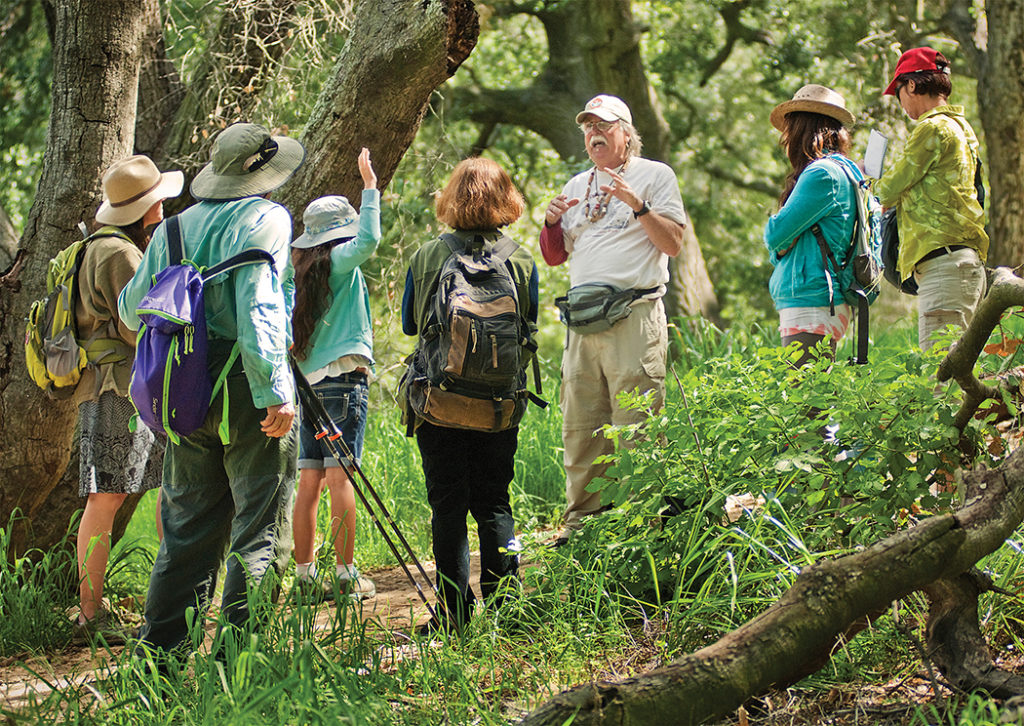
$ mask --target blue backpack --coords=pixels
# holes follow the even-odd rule
[[[204,299],[204,284],[211,278],[246,265],[267,262],[274,266],[274,258],[265,250],[249,249],[205,270],[184,258],[179,217],[173,216],[166,220],[169,265],[153,277],[153,284],[136,309],[141,321],[129,392],[139,418],[151,429],[164,431],[175,444],[198,429],[204,422],[214,397],[223,388],[223,415],[219,430],[221,441],[228,444],[228,394],[224,382],[239,353],[237,340],[216,381],[211,381],[207,365],[207,338]],[[138,421],[132,420],[133,431]]]
[[[824,158],[839,166],[844,172],[854,189],[856,216],[853,233],[842,262],[836,260],[818,224],[812,225],[811,230],[817,241],[821,253],[830,295],[830,313],[834,315],[836,292],[856,310],[857,340],[853,363],[866,364],[869,338],[869,321],[868,308],[878,296],[883,275],[882,256],[882,233],[881,228],[882,208],[877,198],[870,191],[860,171],[850,162],[841,157],[829,156]]]

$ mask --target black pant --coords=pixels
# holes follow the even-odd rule
[[[470,513],[477,522],[481,555],[480,593],[486,598],[495,592],[501,579],[518,572],[517,546],[508,488],[514,474],[514,455],[517,448],[518,428],[495,433],[480,432],[441,427],[423,421],[417,430],[417,441],[421,455],[432,518],[433,552],[436,562],[442,614],[461,626],[468,618],[476,597],[469,585],[469,554],[466,516]]]

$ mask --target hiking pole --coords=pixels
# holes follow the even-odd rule
[[[398,527],[390,513],[352,454],[342,437],[342,434],[292,357],[290,361],[302,406],[311,413],[314,428],[320,429],[316,435],[317,440],[325,439],[327,446],[352,484],[355,492],[404,572],[425,605],[432,619],[437,617],[418,580],[414,577],[401,553],[363,492],[364,487],[371,495],[374,501],[421,575],[436,595],[437,590],[411,546]],[[357,473],[363,485],[358,485],[352,474],[353,470]]]

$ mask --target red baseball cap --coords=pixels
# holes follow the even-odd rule
[[[883,95],[894,95],[898,84],[898,80],[901,75],[908,73],[927,70],[936,71],[940,70],[936,61],[938,51],[929,47],[921,47],[908,50],[900,56],[892,80],[885,90]]]

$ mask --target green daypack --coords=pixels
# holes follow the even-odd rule
[[[78,293],[78,275],[89,241],[99,237],[118,237],[130,243],[130,239],[116,227],[106,226],[81,240],[74,242],[51,259],[48,266],[46,296],[32,303],[27,318],[25,345],[26,366],[33,381],[53,398],[62,399],[72,395],[85,369],[91,364],[116,362],[127,358],[125,343],[119,340],[95,337],[83,342],[79,340],[75,310]]]

